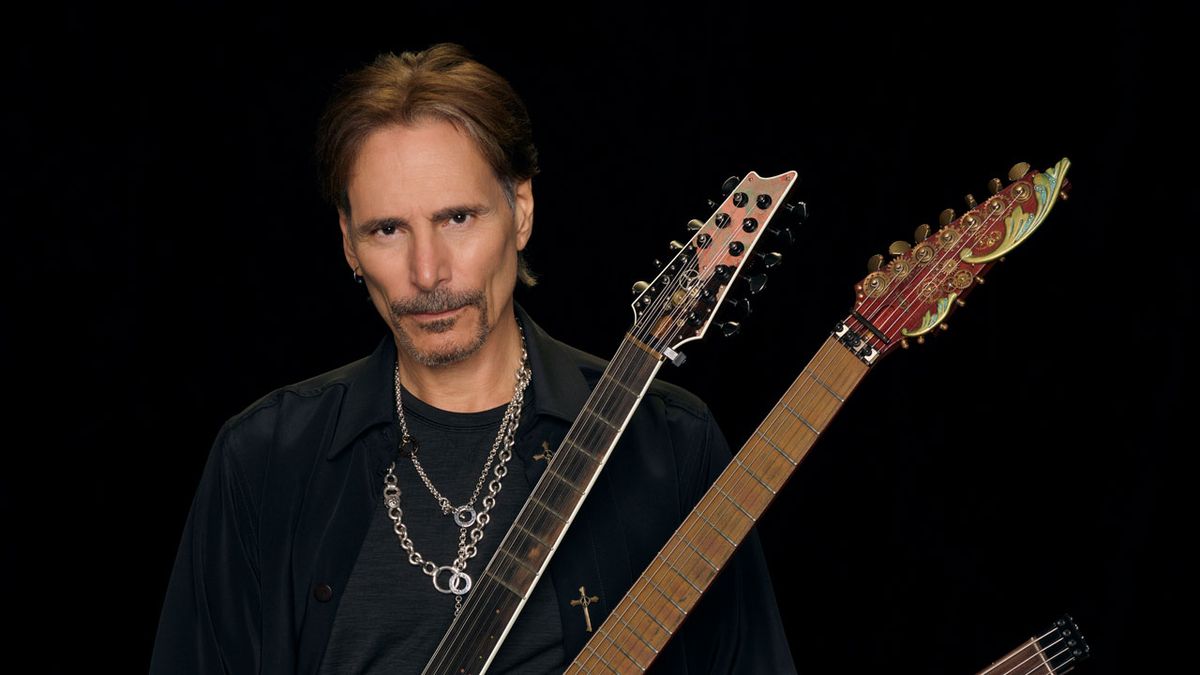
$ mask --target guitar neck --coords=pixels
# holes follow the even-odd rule
[[[789,477],[870,368],[836,336],[831,336],[711,487],[565,672],[627,672],[645,670],[671,637]]]
[[[587,400],[587,401],[484,571],[474,582],[469,601],[453,623],[425,668],[425,673],[480,673],[486,669],[547,565],[662,362],[662,357],[629,333]]]
[[[1052,628],[1040,636],[1031,638],[993,664],[981,671],[976,675],[1063,675],[1073,670],[1075,665],[1090,654],[1090,649],[1073,620],[1067,616],[1055,622]]]

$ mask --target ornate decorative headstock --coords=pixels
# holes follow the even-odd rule
[[[1040,226],[1058,199],[1067,200],[1069,184],[1065,176],[1071,162],[1065,158],[1044,172],[1030,171],[1028,163],[1019,163],[1009,171],[1010,184],[1004,188],[998,178],[988,182],[992,196],[978,204],[972,195],[965,196],[969,210],[958,218],[952,209],[945,209],[939,219],[940,229],[931,235],[928,224],[917,227],[915,246],[899,240],[888,248],[894,257],[886,263],[881,255],[870,258],[868,276],[855,286],[856,298],[854,312],[836,327],[834,333],[866,363],[871,364],[898,345],[907,348],[909,339],[924,342],[924,335],[938,328],[947,329],[946,318],[974,287],[981,284],[991,266],[1024,241]]]
[[[754,250],[765,232],[770,231],[786,238],[791,235],[785,230],[768,226],[779,209],[801,219],[808,215],[803,202],[785,204],[784,199],[797,180],[797,172],[791,171],[771,178],[764,178],[751,171],[742,181],[732,176],[722,188],[724,200],[716,209],[707,221],[692,220],[688,226],[694,233],[688,243],[671,242],[676,254],[653,280],[634,284],[633,308],[635,319],[631,335],[680,366],[684,356],[677,351],[683,343],[703,337],[734,282],[751,259],[764,269],[772,267],[782,259],[779,253],[761,253]],[[748,292],[753,295],[763,288],[766,279],[763,273],[744,278]],[[738,328],[737,322],[724,322],[722,332],[731,336]],[[748,308],[744,297],[732,302]]]

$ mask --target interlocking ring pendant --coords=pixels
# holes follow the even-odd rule
[[[453,515],[455,523],[460,527],[465,528],[472,526],[477,521],[477,512],[469,505],[465,505],[454,509]]]
[[[452,566],[439,566],[432,577],[434,588],[444,594],[464,595],[468,593],[472,586],[472,579],[470,575],[458,570]],[[440,576],[444,571],[448,571],[450,575],[447,582],[447,586],[444,589],[439,582]]]

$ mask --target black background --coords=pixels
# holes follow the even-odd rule
[[[734,448],[744,441],[849,307],[867,258],[972,194],[1020,160],[1042,170],[1069,156],[1072,193],[927,345],[884,358],[863,383],[761,522],[760,529],[797,665],[804,672],[974,673],[1067,611],[1078,620],[1094,651],[1081,673],[1148,673],[1176,663],[1193,590],[1181,553],[1192,544],[1182,395],[1191,382],[1192,214],[1168,182],[1189,138],[1177,98],[1195,85],[1183,69],[1186,17],[1154,14],[1131,3],[1105,10],[993,2],[975,9],[728,4],[571,6],[539,11],[462,3],[434,8],[342,6],[315,11],[187,2],[140,10],[79,6],[42,11],[4,26],[5,282],[3,347],[9,393],[4,552],[10,609],[39,672],[102,664],[145,671],[168,573],[200,470],[220,423],[269,390],[364,356],[384,331],[343,261],[334,211],[318,199],[312,153],[315,121],[337,78],[379,54],[456,40],[511,81],[529,106],[544,173],[535,180],[536,226],[528,257],[543,283],[517,296],[550,334],[600,356],[610,356],[630,322],[628,289],[706,207],[728,174],[798,172],[812,213],[738,336],[688,345],[689,363],[659,376],[691,389],[711,404]]]

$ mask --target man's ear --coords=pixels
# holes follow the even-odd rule
[[[339,220],[339,225],[342,233],[343,247],[345,257],[352,270],[356,273],[360,273],[358,260],[355,254],[351,238],[351,224],[346,213],[339,208],[338,210]]]
[[[527,179],[517,185],[515,189],[514,210],[514,218],[516,226],[516,242],[518,251],[523,250],[527,244],[531,235],[533,226],[534,201],[532,191],[532,179]]]

